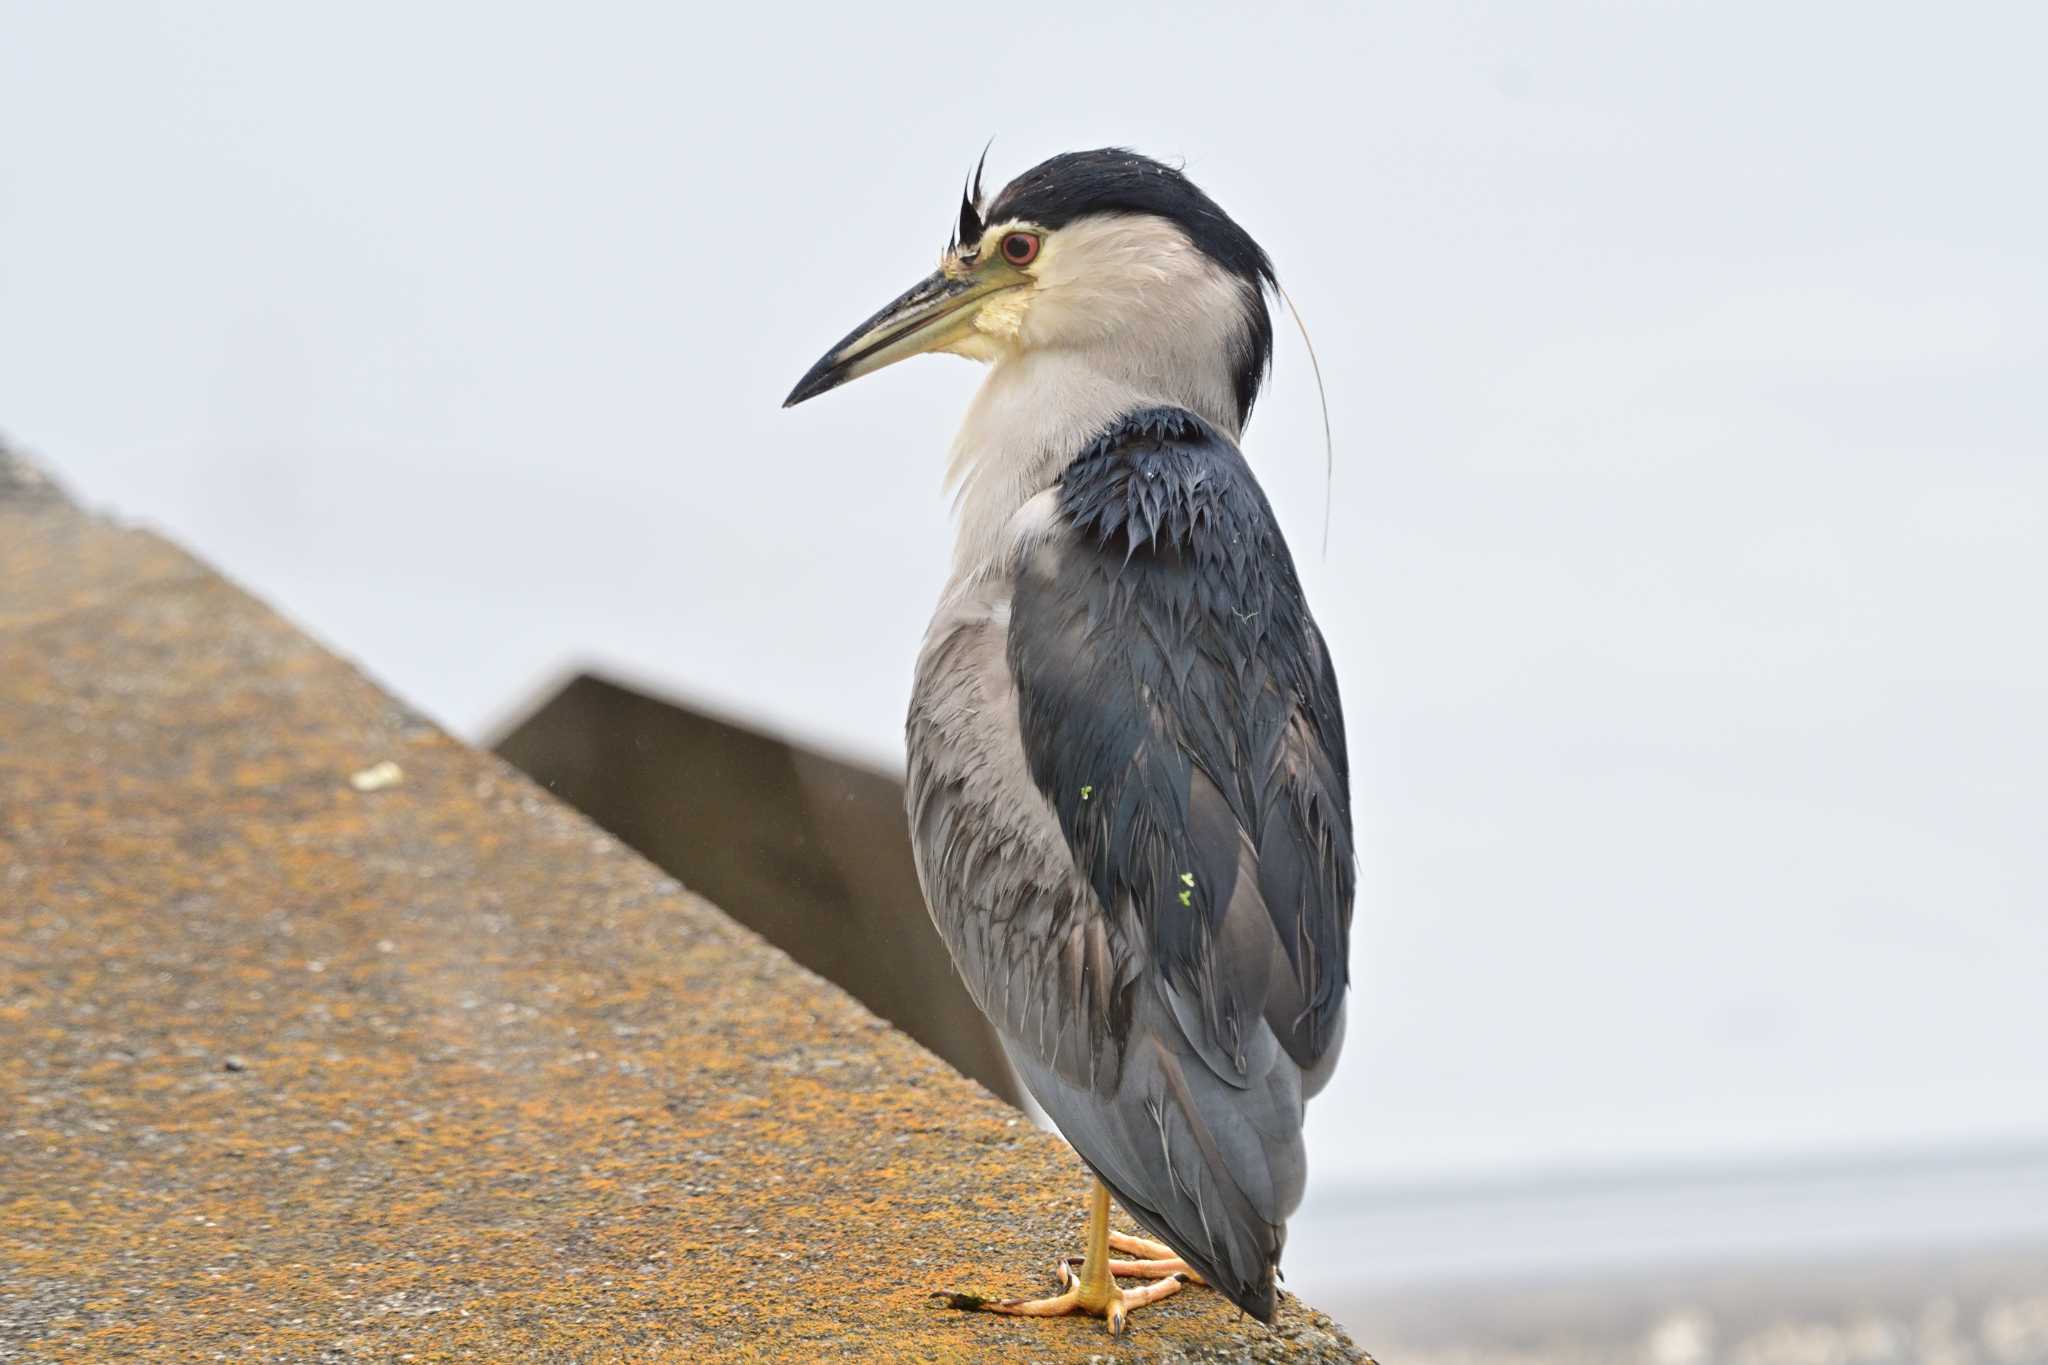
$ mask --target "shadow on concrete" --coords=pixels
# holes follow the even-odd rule
[[[900,780],[586,673],[570,680],[494,743],[496,752],[611,833],[807,967],[834,982],[959,1070],[1014,1104],[1020,1093],[992,1031],[962,986],[925,909],[910,850]]]

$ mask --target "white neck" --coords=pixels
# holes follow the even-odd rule
[[[958,524],[953,567],[955,580],[976,575],[993,565],[1005,547],[1005,526],[1029,498],[1050,487],[1087,443],[1123,414],[1148,406],[1179,406],[1193,411],[1234,440],[1239,432],[1233,381],[1222,363],[1223,348],[1210,346],[1206,356],[1170,358],[1126,347],[1107,345],[1087,350],[1008,351],[997,358],[969,408],[950,454],[947,483],[956,490],[955,509]]]

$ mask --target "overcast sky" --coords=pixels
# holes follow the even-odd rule
[[[584,662],[894,765],[914,652],[949,553],[941,458],[978,373],[947,357],[901,366],[790,413],[778,401],[824,347],[931,266],[983,141],[997,180],[1061,149],[1117,142],[1176,158],[1269,248],[1317,341],[1338,440],[1327,558],[1320,425],[1305,355],[1290,323],[1246,445],[1290,532],[1345,688],[1364,862],[1346,1065],[1310,1116],[1317,1191],[1369,1180],[2046,1141],[2048,646],[2048,184],[2040,6],[1397,4],[1259,13],[1246,6],[649,6],[0,4],[0,427],[95,502],[166,527],[463,735],[482,738],[560,671]]]

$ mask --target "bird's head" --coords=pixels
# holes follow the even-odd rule
[[[910,356],[939,351],[997,363],[1042,350],[1096,353],[1137,374],[1198,368],[1214,375],[1217,404],[1241,426],[1269,366],[1273,335],[1265,292],[1275,284],[1271,262],[1255,241],[1181,171],[1126,149],[1063,153],[1031,169],[990,198],[982,193],[979,167],[963,197],[956,231],[935,272],[898,297],[827,352],[788,395],[788,407]]]

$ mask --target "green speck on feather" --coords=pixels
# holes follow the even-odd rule
[[[1184,890],[1178,893],[1178,898],[1181,905],[1185,907],[1191,906],[1191,896],[1192,894],[1190,890]]]
[[[1093,789],[1092,785],[1083,785],[1080,789],[1080,796],[1083,801],[1087,801],[1091,798]]]
[[[1191,872],[1182,872],[1180,879],[1184,886],[1192,888],[1195,884],[1195,875]]]

